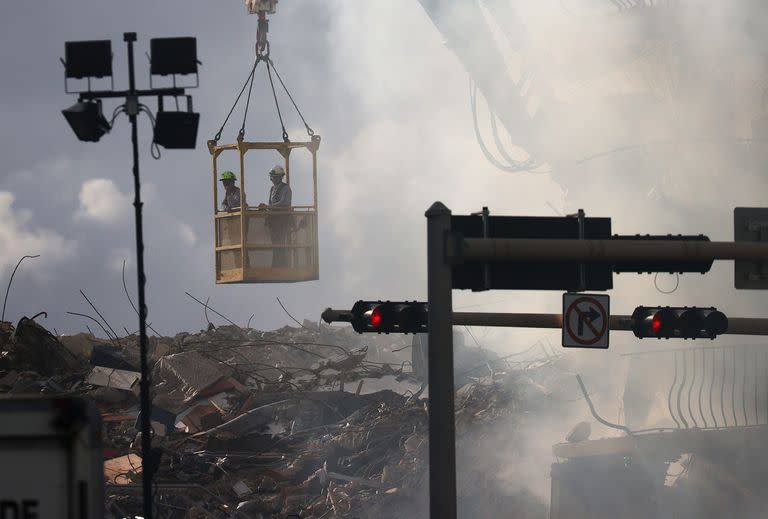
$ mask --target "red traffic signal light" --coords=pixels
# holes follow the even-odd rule
[[[652,330],[655,334],[659,334],[661,330],[663,325],[663,321],[660,315],[658,313],[653,316],[651,324],[651,328]]]
[[[677,314],[671,308],[661,308],[648,315],[643,319],[647,320],[650,319],[650,329],[654,336],[658,337],[667,336],[673,333],[677,320]]]
[[[427,304],[422,302],[362,301],[358,301],[352,308],[350,321],[354,329],[359,333],[373,332],[382,333],[425,333],[427,329]]]
[[[728,327],[728,320],[725,315],[714,308],[680,307],[645,307],[641,306],[636,308],[632,315],[632,330],[637,338],[677,338],[690,339],[705,338],[714,339],[718,335],[726,332]]]
[[[369,322],[372,327],[377,328],[382,325],[383,318],[383,314],[381,306],[377,306],[370,311]]]

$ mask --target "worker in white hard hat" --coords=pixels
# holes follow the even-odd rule
[[[269,172],[269,177],[273,184],[269,193],[269,203],[260,205],[260,209],[264,209],[274,212],[266,217],[265,222],[270,234],[272,245],[284,245],[288,244],[288,238],[292,222],[292,217],[289,213],[292,200],[292,192],[290,186],[283,181],[285,170],[281,165],[276,165]],[[290,267],[290,250],[286,248],[276,248],[273,252],[272,267]]]

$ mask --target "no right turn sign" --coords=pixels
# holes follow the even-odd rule
[[[567,347],[594,348],[608,349],[608,345],[610,316],[609,311],[609,295],[600,294],[564,293],[563,298],[563,313],[562,346]]]

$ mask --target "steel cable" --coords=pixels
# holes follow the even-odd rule
[[[241,127],[238,133],[237,141],[242,141],[244,137],[245,132],[245,128],[249,107],[250,100],[255,76],[255,66],[253,72],[250,77],[248,92],[245,108],[243,115],[243,119]]]
[[[272,66],[270,66],[271,60],[267,59],[267,72],[276,108],[282,131],[282,137],[284,142],[289,142],[289,137],[285,128],[278,100],[276,95],[276,91],[274,85],[271,72]]]
[[[214,141],[218,142],[221,137],[223,130],[232,114],[240,99],[246,87],[252,79],[255,73],[255,70],[258,64],[261,60],[261,56],[257,56],[252,68],[237,97],[225,119],[220,128],[214,137]]]
[[[287,88],[275,66],[271,58],[267,58],[269,64],[274,71],[283,89],[293,105],[303,124],[304,124],[308,134],[310,137],[314,136],[314,130],[309,126],[304,117],[293,98],[290,92]]]

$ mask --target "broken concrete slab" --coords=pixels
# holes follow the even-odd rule
[[[71,352],[81,359],[89,359],[94,345],[103,342],[103,339],[98,339],[90,333],[79,333],[74,335],[57,337],[60,342]]]
[[[138,371],[139,367],[128,360],[122,348],[109,344],[94,344],[91,350],[90,359],[91,366],[99,366],[103,367],[129,371]]]
[[[177,412],[183,411],[187,404],[210,389],[215,393],[220,391],[214,385],[231,376],[233,372],[233,368],[224,363],[214,361],[197,351],[189,351],[166,356],[160,359],[156,365],[152,375],[155,386],[155,402],[163,408]]]
[[[91,370],[86,378],[86,382],[92,385],[97,386],[118,389],[131,392],[138,395],[139,389],[139,383],[141,378],[141,374],[137,372],[98,366],[94,366]]]

